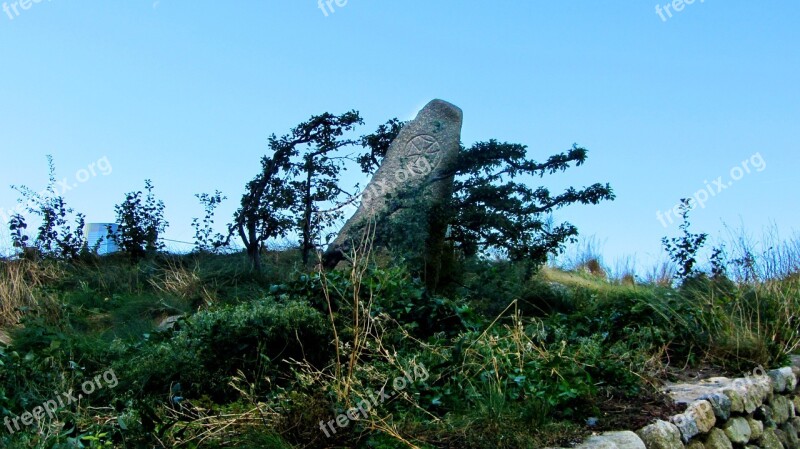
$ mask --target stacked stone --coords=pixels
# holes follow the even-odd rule
[[[667,421],[660,420],[635,432],[609,432],[590,437],[576,448],[584,449],[800,449],[800,384],[800,367],[794,366],[770,371],[764,375],[737,379],[721,383],[721,387],[704,395],[689,403],[685,412],[674,416]]]

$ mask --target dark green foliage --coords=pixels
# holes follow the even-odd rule
[[[291,169],[291,159],[294,154],[290,146],[282,145],[276,136],[272,135],[269,140],[269,145],[273,152],[272,156],[264,156],[261,160],[261,172],[247,184],[246,191],[241,200],[241,206],[234,215],[234,222],[230,225],[228,239],[236,231],[244,244],[253,268],[257,271],[261,271],[261,253],[267,240],[285,236],[291,228],[293,221],[289,210],[296,203],[296,193],[289,184]]]
[[[573,313],[580,303],[580,294],[554,282],[549,282],[532,275],[526,263],[506,261],[491,261],[478,258],[468,258],[461,266],[460,276],[455,280],[459,287],[453,292],[469,298],[476,309],[483,315],[493,317],[500,314],[515,301],[522,314],[528,317],[540,317],[558,313]]]
[[[282,303],[267,299],[262,301],[200,312],[179,323],[179,330],[160,336],[152,336],[153,341],[128,348],[128,354],[118,366],[119,371],[127,373],[128,387],[146,394],[158,394],[169,392],[172,384],[181,383],[183,396],[198,398],[207,394],[219,401],[231,400],[235,395],[229,384],[231,377],[239,370],[246,372],[261,372],[272,378],[274,383],[286,382],[286,376],[279,373],[287,366],[283,361],[290,359],[301,360],[305,359],[314,364],[325,364],[330,354],[326,347],[331,338],[328,320],[305,303],[294,301]]]
[[[195,195],[203,206],[205,214],[201,222],[199,218],[193,218],[192,225],[195,231],[195,250],[199,252],[216,252],[225,245],[225,236],[218,234],[214,235],[214,231],[213,227],[214,221],[214,213],[219,204],[227,198],[218,189],[213,195],[205,193]]]
[[[300,236],[300,248],[304,264],[308,264],[311,251],[315,250],[321,233],[343,217],[343,212],[339,206],[343,195],[352,200],[352,196],[339,187],[340,174],[348,157],[338,153],[342,148],[353,145],[356,141],[342,138],[344,133],[350,131],[363,122],[357,111],[351,111],[338,116],[328,113],[312,117],[292,130],[291,134],[277,141],[278,151],[287,148],[294,154],[299,155],[301,160],[293,165],[296,176],[291,184],[296,193],[298,213],[297,230]],[[322,210],[321,205],[329,206],[328,210]],[[325,240],[330,240],[333,235],[329,235]]]
[[[690,223],[688,215],[692,208],[690,199],[683,198],[680,206],[682,222],[679,228],[682,232],[681,237],[668,238],[666,237],[662,238],[662,244],[672,260],[678,267],[676,278],[683,280],[699,274],[695,267],[698,253],[704,244],[708,236],[706,233],[694,234],[689,231]]]
[[[249,431],[243,434],[238,434],[231,436],[227,444],[222,444],[210,443],[202,447],[205,449],[219,449],[232,447],[242,449],[293,449],[293,446],[286,442],[281,436],[270,433],[266,433],[255,431]]]
[[[334,355],[331,321],[335,323],[343,352],[350,349],[355,333],[353,297],[370,312],[372,331],[355,363],[351,401],[393,379],[412,363],[425,366],[430,376],[407,386],[403,400],[386,401],[374,413],[391,419],[403,436],[433,447],[503,448],[561,446],[586,430],[583,423],[590,416],[607,420],[604,405],[613,397],[617,406],[634,407],[651,394],[652,372],[668,366],[697,366],[710,361],[733,370],[751,369],[754,362],[775,367],[796,340],[796,319],[784,313],[795,309],[799,281],[783,281],[780,289],[735,285],[712,277],[694,276],[677,288],[643,285],[619,286],[583,273],[568,273],[546,268],[531,275],[524,263],[471,259],[462,265],[461,288],[434,296],[403,266],[365,265],[356,282],[349,271],[310,273],[293,269],[302,266],[299,250],[266,254],[274,278],[250,271],[244,254],[159,255],[134,266],[118,255],[68,264],[40,261],[63,270],[35,291],[38,298],[52,298],[29,313],[23,327],[12,334],[13,346],[0,349],[0,414],[16,416],[48,399],[55,393],[112,367],[120,382],[116,388],[99,390],[83,403],[94,408],[64,408],[58,416],[75,431],[48,438],[35,433],[0,436],[6,447],[69,447],[69,439],[127,447],[161,447],[159,441],[174,443],[215,419],[242,417],[230,435],[190,447],[395,447],[397,440],[361,421],[327,440],[317,426],[347,410],[330,380]],[[166,315],[183,315],[173,330],[155,331],[154,326]],[[753,316],[764,328],[746,328]],[[329,317],[325,287],[334,303]],[[258,405],[264,415],[246,415]],[[168,407],[186,413],[179,417],[167,412]]]
[[[13,247],[22,250],[28,247],[29,237],[24,233],[28,226],[23,216],[19,214],[14,214],[9,221],[9,227]]]
[[[596,184],[582,189],[569,188],[561,194],[553,195],[544,185],[533,189],[519,178],[526,176],[542,177],[546,174],[553,174],[584,163],[587,157],[587,150],[575,146],[568,152],[552,156],[542,163],[527,159],[527,147],[519,144],[501,143],[495,140],[480,142],[460,152],[456,171],[455,194],[452,209],[456,211],[450,238],[467,257],[493,250],[499,250],[511,260],[527,260],[537,264],[545,262],[549,254],[560,254],[565,242],[572,241],[579,231],[569,222],[550,227],[545,219],[552,212],[573,203],[596,204],[604,200],[614,200],[614,195],[609,185]]]
[[[571,327],[576,336],[602,334],[609,342],[628,341],[632,344],[641,345],[640,349],[649,351],[654,349],[651,345],[675,339],[680,333],[690,333],[690,327],[685,324],[692,322],[696,315],[684,299],[669,289],[643,289],[627,288],[610,294],[592,293],[592,302],[575,314],[569,316],[574,321]],[[631,335],[656,331],[655,336],[632,341],[627,340]],[[681,322],[673,320],[673,314],[685,313],[687,321]],[[680,337],[690,337],[688,334]],[[680,343],[691,343],[684,341]]]
[[[455,335],[463,330],[475,328],[477,319],[467,304],[463,301],[430,295],[420,280],[411,276],[405,267],[380,268],[371,267],[366,270],[359,285],[355,286],[346,272],[336,271],[325,274],[324,284],[335,293],[331,295],[332,307],[339,321],[338,325],[344,327],[350,326],[354,289],[358,287],[362,302],[373,300],[372,315],[383,314],[404,330],[418,338],[426,339],[439,332],[449,335]],[[328,306],[323,286],[323,279],[319,273],[300,274],[295,280],[273,286],[269,292],[282,300],[300,299],[309,303],[322,313],[328,313]],[[398,335],[398,342],[402,340],[402,336]]]
[[[466,302],[458,298],[452,299],[430,293],[420,279],[411,277],[405,267],[395,267],[384,269],[370,269],[361,284],[375,299],[373,315],[383,314],[395,321],[400,328],[417,338],[428,339],[435,335],[455,336],[464,331],[477,329],[480,321]],[[403,338],[397,334],[398,340],[393,343],[400,344]],[[387,340],[391,340],[391,336],[387,334]]]
[[[25,326],[13,332],[14,344],[5,351],[5,358],[0,357],[0,383],[6,387],[8,396],[4,405],[0,400],[0,413],[4,407],[16,414],[29,410],[68,388],[77,386],[108,368],[106,364],[108,353],[107,346],[102,342],[75,329],[68,323],[53,324],[42,317],[29,317],[24,320]],[[114,395],[112,391],[100,389],[86,399],[95,404],[102,404]],[[68,408],[66,413],[75,413],[74,409]]]
[[[348,157],[338,154],[339,150],[357,142],[340,138],[362,121],[357,111],[351,111],[338,116],[328,113],[312,117],[291,130],[289,134],[279,138],[273,134],[268,141],[272,155],[262,157],[262,171],[248,184],[239,209],[234,216],[234,222],[230,228],[230,234],[237,233],[244,243],[254,268],[259,271],[261,264],[260,255],[267,240],[286,236],[294,228],[300,236],[300,248],[304,264],[308,263],[311,251],[315,249],[321,232],[343,216],[338,203],[342,195],[351,196],[339,187],[339,176]],[[329,205],[331,209],[323,211],[321,205]]]
[[[396,138],[405,124],[396,118],[394,118],[379,126],[377,130],[373,133],[362,137],[361,142],[362,147],[367,148],[369,152],[356,157],[363,173],[372,174],[377,170],[386,154],[391,144]]]
[[[109,236],[130,259],[134,263],[165,248],[163,242],[159,240],[159,236],[164,232],[169,223],[164,218],[165,205],[162,200],[157,200],[153,192],[153,184],[149,179],[145,181],[145,194],[141,191],[130,192],[126,194],[124,202],[115,206],[116,217],[118,228],[117,232],[109,232]]]
[[[37,217],[40,221],[36,237],[33,241],[33,245],[38,254],[46,258],[65,259],[77,259],[85,247],[85,238],[83,234],[85,222],[83,214],[74,214],[74,210],[67,206],[65,200],[57,191],[57,182],[54,162],[52,156],[48,155],[49,177],[47,187],[44,191],[38,193],[25,186],[11,186],[22,195],[20,202],[25,204],[28,212]],[[27,247],[28,238],[22,234],[27,227],[25,220],[21,215],[16,214],[9,223],[13,243],[15,247],[23,249]],[[75,223],[73,228],[69,223],[73,214]]]

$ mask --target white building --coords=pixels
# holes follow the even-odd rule
[[[119,251],[119,247],[109,237],[109,229],[114,235],[118,230],[118,225],[113,223],[85,223],[84,235],[86,236],[87,245],[90,251],[94,251],[96,247],[97,254],[101,255],[113,253]]]

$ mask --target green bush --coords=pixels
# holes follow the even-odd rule
[[[288,369],[283,361],[288,359],[305,360],[320,366],[330,358],[329,344],[332,338],[329,323],[325,317],[306,303],[298,301],[277,302],[271,298],[252,303],[223,307],[217,310],[202,311],[178,324],[179,329],[162,336],[153,336],[151,341],[129,347],[118,366],[122,380],[131,380],[131,389],[145,393],[166,393],[178,382],[182,388],[181,394],[188,397],[199,397],[206,394],[219,401],[225,401],[234,397],[229,383],[230,377],[240,370],[249,373],[261,372],[275,383],[286,379],[280,375]]]

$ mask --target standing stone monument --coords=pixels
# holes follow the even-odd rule
[[[451,212],[448,205],[453,193],[453,181],[459,148],[462,123],[462,110],[443,100],[433,100],[420,111],[414,120],[406,124],[390,146],[379,168],[365,189],[359,207],[327,250],[325,260],[326,266],[334,266],[348,254],[355,242],[360,241],[369,224],[375,231],[374,246],[389,248],[393,253],[401,255],[424,274],[427,285],[435,285],[438,279],[446,230]]]

